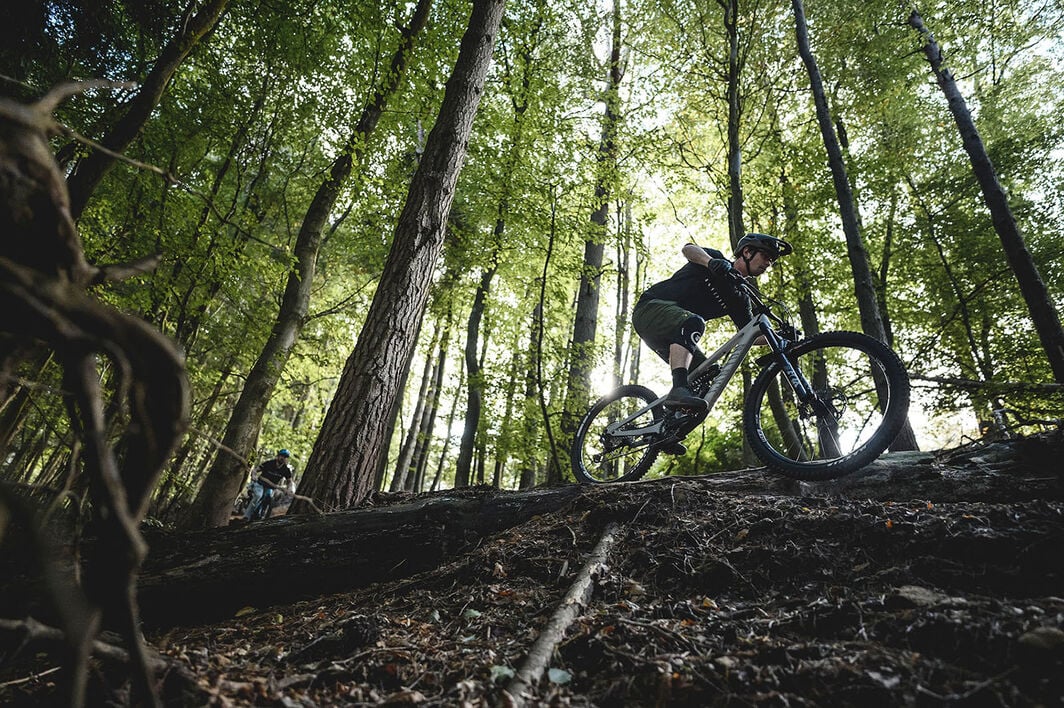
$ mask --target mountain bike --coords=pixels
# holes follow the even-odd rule
[[[754,453],[769,468],[788,477],[810,481],[831,479],[853,472],[877,458],[892,443],[906,422],[910,395],[909,377],[897,355],[881,342],[858,332],[836,331],[821,333],[802,339],[797,329],[771,309],[770,304],[785,313],[783,304],[760,295],[740,274],[731,274],[751,298],[752,320],[689,374],[693,393],[707,401],[705,410],[666,408],[664,397],[639,384],[624,385],[599,399],[587,412],[577,428],[571,452],[572,469],[578,481],[591,484],[633,481],[646,474],[663,448],[681,440],[703,422],[756,342],[767,345],[767,353],[754,359],[760,370],[747,392],[742,411],[743,433]]]
[[[250,521],[257,521],[269,518],[272,514],[274,505],[279,501],[274,499],[275,490],[280,494],[279,488],[264,486],[263,493]],[[253,489],[254,480],[247,485],[244,493],[235,501],[232,514],[243,518],[254,496]]]

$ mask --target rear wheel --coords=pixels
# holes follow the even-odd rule
[[[574,438],[571,454],[572,469],[577,480],[583,483],[595,484],[636,480],[647,472],[657,457],[658,451],[653,445],[660,437],[655,434],[624,434],[653,425],[665,415],[660,405],[647,410],[612,433],[606,429],[652,403],[658,398],[651,390],[639,385],[625,385],[599,399],[590,409],[581,421]]]
[[[878,340],[856,332],[831,332],[815,336],[794,346],[787,354],[788,359],[812,386],[815,395],[812,400],[800,401],[778,361],[772,361],[760,373],[751,386],[744,409],[744,432],[754,452],[766,465],[787,476],[805,480],[823,480],[845,475],[871,462],[885,450],[899,433],[907,417],[910,389],[908,377],[899,358]]]

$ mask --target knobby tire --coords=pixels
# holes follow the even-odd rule
[[[660,452],[654,445],[657,441],[656,436],[644,436],[638,439],[609,438],[604,432],[606,426],[655,401],[658,397],[648,388],[635,384],[622,386],[599,399],[584,416],[577,429],[571,450],[571,464],[576,479],[581,483],[598,484],[638,480],[647,472]],[[665,414],[661,406],[657,406],[633,423],[635,428],[660,420]]]
[[[758,458],[770,468],[786,476],[807,481],[819,481],[843,476],[867,465],[887,449],[901,430],[907,417],[910,395],[909,378],[898,356],[881,342],[857,332],[829,332],[816,335],[793,346],[786,354],[791,363],[802,371],[820,398],[829,404],[831,415],[814,412],[799,402],[778,360],[773,360],[764,367],[752,384],[743,409],[744,435]]]

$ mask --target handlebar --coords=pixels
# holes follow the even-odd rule
[[[733,269],[728,274],[736,284],[743,289],[754,304],[755,314],[764,314],[778,327],[780,335],[785,339],[793,341],[800,339],[800,332],[786,320],[774,313],[768,303],[770,302],[785,310],[787,309],[782,303],[763,297],[755,287],[750,283],[748,279]]]

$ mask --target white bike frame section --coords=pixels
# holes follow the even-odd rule
[[[705,361],[689,374],[689,378],[695,378],[712,365],[722,361],[721,369],[702,398],[707,402],[708,409],[712,409],[726,386],[757,339],[764,335],[769,342],[772,349],[776,351],[778,337],[775,333],[768,316],[762,313],[754,317],[727,342],[707,357]],[[665,402],[667,396],[662,396],[651,403],[641,408],[625,418],[607,426],[605,433],[618,438],[643,436],[662,433],[666,418],[660,418],[651,425],[630,429],[623,428],[642,415]]]

